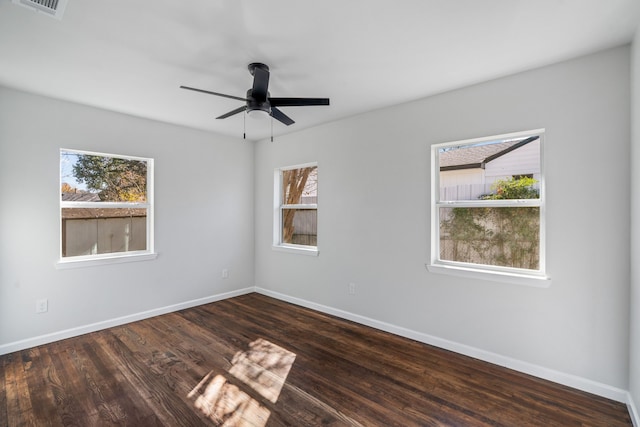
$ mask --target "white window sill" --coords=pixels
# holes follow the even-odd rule
[[[451,275],[461,277],[507,283],[544,288],[551,287],[551,280],[547,275],[527,274],[523,274],[507,272],[478,269],[438,264],[425,264],[428,271],[432,273]]]
[[[132,253],[116,255],[112,254],[103,257],[87,256],[83,256],[64,258],[57,261],[55,265],[56,269],[66,269],[79,268],[103,265],[107,265],[125,263],[152,260],[157,258],[158,254],[154,253],[145,252],[143,253]]]
[[[272,248],[275,251],[291,253],[310,256],[318,256],[319,254],[317,247],[310,246],[294,245],[273,245]]]

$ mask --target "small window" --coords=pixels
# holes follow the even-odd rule
[[[430,268],[444,267],[450,271],[455,270],[476,271],[516,276],[545,278],[544,239],[544,193],[542,163],[542,151],[543,130],[434,145],[432,148],[432,250]]]
[[[275,174],[275,192],[274,239],[274,248],[296,250],[317,255],[317,212],[318,190],[318,168],[316,163],[276,169]]]
[[[60,154],[60,174],[61,262],[109,259],[153,254],[152,217],[152,159],[61,149]]]

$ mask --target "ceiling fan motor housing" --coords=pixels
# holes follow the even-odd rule
[[[259,110],[266,112],[267,114],[271,114],[271,105],[268,98],[271,94],[267,93],[267,99],[264,101],[260,101],[255,99],[252,94],[253,90],[249,89],[246,94],[247,102],[247,112]]]

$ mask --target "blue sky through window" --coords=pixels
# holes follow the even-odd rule
[[[78,159],[78,153],[71,152],[67,151],[60,151],[60,184],[67,183],[72,187],[82,191],[87,191],[86,184],[78,182],[76,178],[73,173],[73,167],[76,163]]]

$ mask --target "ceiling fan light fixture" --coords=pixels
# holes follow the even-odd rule
[[[254,109],[250,110],[247,110],[247,115],[252,118],[263,120],[270,118],[271,116],[270,112],[266,110],[260,109]]]

